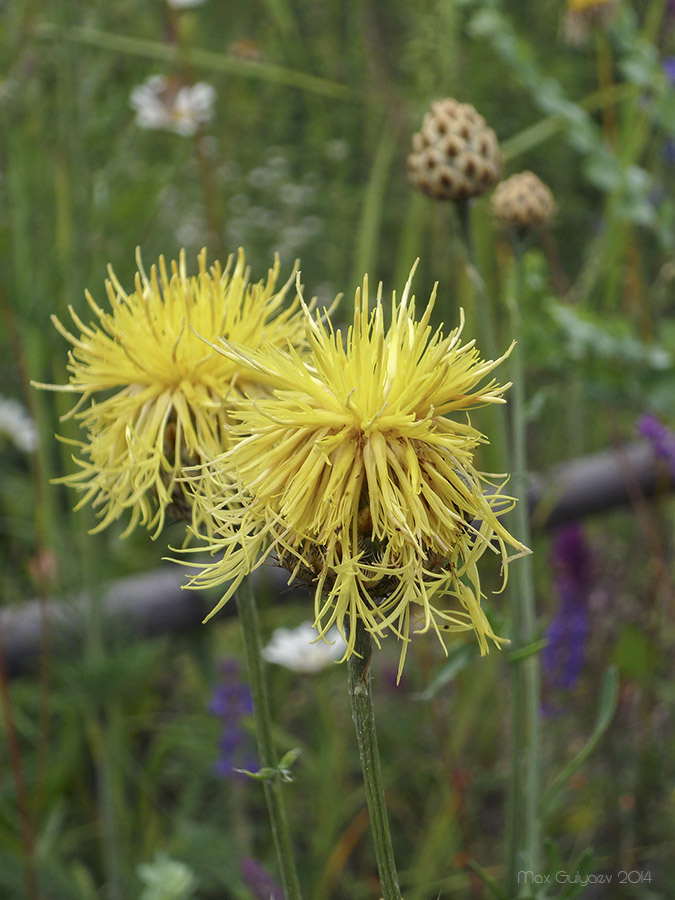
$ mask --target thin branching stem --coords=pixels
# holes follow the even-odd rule
[[[511,758],[511,807],[508,868],[511,892],[516,896],[516,872],[522,869],[537,872],[540,861],[541,830],[540,819],[541,768],[540,751],[540,666],[538,653],[531,653],[513,662],[513,724]],[[511,392],[512,432],[512,480],[515,496],[522,498],[515,508],[516,532],[523,543],[530,546],[530,523],[526,501],[526,439],[525,384],[520,318],[521,251],[519,245],[514,244],[514,274],[513,291],[509,299],[511,333],[517,342],[511,357],[513,387]],[[512,598],[512,646],[514,651],[533,644],[536,639],[535,599],[531,557],[527,556],[514,567]]]
[[[276,768],[279,760],[273,742],[269,699],[262,658],[260,633],[255,599],[250,578],[245,580],[237,596],[238,609],[244,642],[245,656],[255,715],[258,750],[261,768]],[[301,900],[300,885],[296,869],[289,828],[282,797],[282,785],[279,776],[263,782],[283,889],[286,900]]]
[[[355,651],[349,659],[349,692],[361,763],[372,832],[383,900],[401,900],[401,896],[395,862],[389,821],[384,792],[371,692],[370,664],[372,653],[371,639],[363,624],[359,622],[356,628]]]

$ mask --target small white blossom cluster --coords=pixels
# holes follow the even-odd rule
[[[335,628],[329,631],[324,640],[317,637],[317,631],[310,622],[305,622],[295,629],[279,628],[274,631],[270,642],[262,651],[263,658],[269,662],[275,663],[297,672],[314,673],[319,671],[340,658],[345,653],[345,644]]]
[[[182,85],[162,75],[155,75],[133,90],[130,97],[130,104],[136,113],[136,122],[139,127],[152,129],[169,131],[184,136],[194,135],[201,127],[212,119],[216,93],[214,87],[202,81],[192,85]]]
[[[290,161],[279,148],[271,148],[263,162],[245,174],[234,173],[231,179],[242,186],[245,180],[248,190],[240,190],[233,194],[229,203],[227,233],[228,242],[233,245],[270,247],[274,252],[278,252],[282,261],[291,262],[314,240],[320,236],[323,230],[323,222],[316,213],[320,196],[318,190],[319,180],[315,173],[307,172],[298,181],[292,177]]]
[[[34,423],[22,405],[16,400],[0,396],[0,435],[7,435],[18,449],[30,453],[36,449],[38,442],[38,434]]]

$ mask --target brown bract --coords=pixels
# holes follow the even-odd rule
[[[553,196],[548,187],[532,171],[526,171],[514,175],[499,184],[492,198],[492,208],[496,219],[505,227],[525,230],[540,227],[548,222],[555,213],[555,204]]]
[[[501,174],[502,157],[495,133],[472,105],[459,102],[451,97],[433,103],[430,111],[425,115],[421,130],[413,136],[412,151],[408,157],[408,176],[417,189],[437,199],[457,201],[467,200],[483,193],[497,182]]]

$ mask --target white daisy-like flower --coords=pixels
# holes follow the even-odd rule
[[[137,870],[140,879],[144,886],[141,896],[141,900],[186,900],[193,895],[196,885],[196,880],[194,875],[187,865],[180,861],[174,860],[163,854],[157,854],[154,861],[139,866]]]
[[[167,5],[175,9],[186,9],[195,7],[203,4],[206,0],[167,0]]]
[[[16,446],[20,450],[30,453],[36,449],[38,442],[38,433],[34,423],[23,406],[16,400],[0,396],[0,435],[6,435]]]
[[[336,628],[332,628],[323,639],[319,638],[316,628],[307,620],[295,629],[279,628],[275,630],[269,643],[262,651],[263,658],[269,662],[275,663],[297,672],[316,673],[344,655],[346,647]]]
[[[184,136],[194,135],[201,127],[212,119],[216,92],[210,84],[204,82],[188,85],[162,75],[155,75],[133,90],[130,97],[130,104],[136,113],[136,122],[139,127],[168,131]]]

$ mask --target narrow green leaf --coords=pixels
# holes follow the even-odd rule
[[[477,644],[472,643],[459,646],[449,653],[447,661],[440,669],[428,687],[422,692],[416,695],[416,699],[427,701],[433,698],[439,691],[443,687],[452,681],[461,670],[476,656],[477,650]]]
[[[548,870],[551,872],[557,872],[562,870],[563,864],[561,856],[557,846],[551,838],[548,837],[544,839],[544,848],[549,861]]]
[[[592,873],[595,856],[592,850],[588,849],[582,853],[573,866],[571,865],[569,875],[571,879],[578,875],[578,880],[574,881],[569,881],[558,895],[556,900],[574,900],[578,897],[586,890],[587,886],[584,882],[587,876]]]
[[[539,640],[528,644],[522,647],[508,653],[507,657],[509,662],[519,662],[539,653],[548,645],[548,638],[543,638]]]
[[[497,900],[509,900],[508,892],[500,885],[498,881],[473,859],[470,859],[466,866],[477,875]]]
[[[278,767],[281,770],[290,769],[292,765],[296,762],[302,751],[298,748],[294,748],[285,753],[279,762]]]
[[[618,672],[616,666],[609,666],[605,673],[601,688],[597,719],[593,731],[584,746],[553,782],[544,796],[542,802],[542,816],[548,816],[555,806],[558,795],[568,781],[593,751],[612,720],[616,708],[618,697]]]
[[[375,280],[375,270],[380,240],[385,195],[390,182],[390,172],[397,144],[396,137],[387,123],[383,123],[381,136],[372,162],[369,180],[365,191],[355,243],[356,248],[352,283],[360,286],[364,273],[369,273]]]
[[[279,774],[278,769],[271,767],[264,767],[256,772],[253,772],[249,770],[236,768],[234,769],[237,773],[244,774],[257,781],[269,781],[275,779]]]
[[[299,71],[266,62],[245,59],[231,55],[195,48],[190,51],[190,60],[193,66],[204,69],[294,87],[304,91],[336,99],[359,100],[362,96],[350,87]],[[64,38],[72,43],[105,49],[114,52],[172,63],[178,61],[177,48],[166,43],[116,34],[91,27],[73,26],[62,30],[50,22],[40,26],[38,33],[41,38],[50,40]]]

